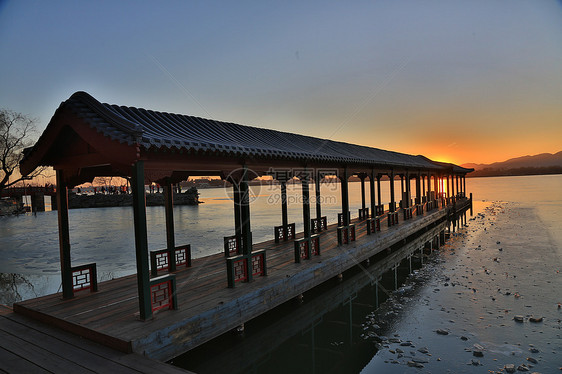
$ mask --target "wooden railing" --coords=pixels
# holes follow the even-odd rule
[[[375,208],[375,216],[382,216],[384,213],[384,205],[380,204],[382,205],[376,205]]]
[[[167,274],[154,278],[150,279],[150,288],[151,306],[153,312],[165,309],[177,309],[176,285],[175,274]]]
[[[427,202],[426,207],[426,208],[428,212],[433,210],[433,209],[437,208],[437,201],[435,200],[431,200]]]
[[[167,249],[160,249],[162,250],[150,251],[151,272],[152,276],[156,276],[160,270],[170,270],[170,251]],[[179,266],[191,267],[192,258],[191,255],[191,248],[190,244],[187,245],[179,246],[174,249],[174,254],[176,269]]]
[[[358,210],[358,216],[359,220],[363,220],[369,218],[369,208],[361,208],[359,209]]]
[[[342,226],[344,225],[343,218],[343,213],[338,213],[338,226]],[[349,211],[348,214],[348,222],[351,222],[351,215]]]
[[[259,250],[246,255],[240,255],[232,257],[228,257],[226,260],[227,266],[227,279],[229,288],[234,288],[236,283],[241,281],[243,282],[249,280],[248,271],[248,260],[251,260],[251,270],[252,276],[258,275],[263,276],[267,275],[266,256],[266,250]]]
[[[396,211],[394,212],[388,212],[387,214],[388,226],[390,227],[398,224],[398,212]]]
[[[367,234],[369,235],[374,234],[378,231],[380,231],[380,218],[381,217],[377,216],[373,218],[369,218],[366,220],[367,228]]]
[[[243,252],[243,242],[242,237],[237,235],[232,236],[224,237],[224,251],[225,257],[230,257],[238,255]],[[251,241],[251,231],[249,240]]]
[[[286,241],[293,240],[295,236],[295,223],[291,223],[286,226],[274,226],[275,243],[279,243],[281,241]]]
[[[413,216],[413,208],[411,207],[406,207],[408,208],[403,208],[403,214],[404,220],[408,220],[412,218]]]
[[[324,216],[323,217],[311,219],[311,232],[314,233],[318,233],[327,229],[327,218],[328,217]]]
[[[320,255],[320,239],[319,235],[315,234],[310,236],[309,238],[304,238],[294,241],[294,257],[296,263],[300,263],[303,259],[305,260],[310,259],[312,255]]]
[[[90,289],[90,292],[95,292],[98,290],[97,279],[97,272],[95,263],[91,263],[83,265],[74,267],[71,268],[73,288],[72,286],[72,293]]]
[[[420,216],[418,215],[423,215],[424,213],[424,205],[422,204],[416,204],[415,208],[416,214],[416,215]]]
[[[337,232],[338,246],[349,244],[350,242],[355,241],[356,237],[355,232],[355,224],[351,224],[347,226],[341,226],[337,228]]]

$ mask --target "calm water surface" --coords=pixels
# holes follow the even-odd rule
[[[334,372],[338,373],[375,372],[377,352],[372,343],[360,338],[362,325],[375,311],[373,304],[373,289],[361,271],[338,285],[329,285],[311,294],[302,306],[286,305],[249,324],[244,336],[227,334],[216,341],[175,360],[174,363],[201,373],[224,372]],[[2,304],[54,292],[60,288],[57,218],[56,211],[16,217],[0,217],[0,263]],[[132,208],[75,209],[70,211],[70,233],[73,264],[96,262],[101,281],[135,272],[135,262],[132,216]],[[508,177],[467,179],[467,192],[472,192],[475,201],[506,201],[534,207],[541,221],[556,243],[552,250],[556,252],[560,263],[562,256],[562,175],[549,176]],[[233,205],[226,189],[208,189],[200,191],[203,204],[196,206],[179,206],[174,209],[177,244],[191,243],[195,257],[222,252],[222,238],[233,233]],[[256,198],[251,207],[253,236],[256,242],[272,239],[272,226],[279,225],[281,220],[278,187],[263,186],[252,189]],[[166,247],[164,207],[147,207],[149,246],[151,250]],[[327,215],[329,222],[334,222],[341,207],[339,185],[322,185],[323,215]],[[299,200],[300,186],[289,186],[289,221],[297,223],[297,230],[302,230],[302,207]],[[361,204],[359,183],[350,183],[350,210],[354,216]],[[388,201],[388,181],[383,186],[383,200]],[[417,369],[402,367],[393,372],[400,372]],[[350,283],[366,285],[359,289],[352,287]],[[398,181],[395,186],[398,195],[400,186]],[[231,366],[228,362],[238,363],[239,367]],[[379,295],[380,301],[384,301],[385,295]],[[207,361],[201,357],[216,357]]]

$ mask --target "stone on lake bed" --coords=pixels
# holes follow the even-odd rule
[[[530,322],[534,322],[536,323],[541,322],[543,321],[543,317],[530,317],[529,320]]]
[[[517,369],[519,371],[529,371],[528,367],[526,365],[522,364],[523,365],[519,365]]]
[[[528,361],[534,364],[537,364],[538,362],[535,358],[531,357],[527,357],[527,361]]]
[[[515,315],[513,319],[517,322],[524,322],[524,317],[521,315]]]
[[[484,355],[482,351],[480,350],[473,350],[473,356],[478,357],[483,357]]]
[[[450,333],[446,330],[442,329],[438,329],[437,331],[436,329],[436,333],[442,335],[447,335]]]
[[[423,368],[424,366],[423,364],[412,361],[408,361],[407,364],[408,366],[413,367],[419,368]]]
[[[504,368],[507,373],[513,373],[517,370],[516,369],[514,364],[508,364],[504,365]]]

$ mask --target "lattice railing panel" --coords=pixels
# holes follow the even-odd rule
[[[72,288],[73,292],[77,292],[90,289],[91,293],[97,291],[97,278],[96,263],[89,264],[75,267],[71,267],[72,279]]]
[[[161,276],[150,280],[150,288],[151,306],[153,312],[164,309],[177,309],[177,302],[175,292],[175,274],[169,274],[167,275]]]

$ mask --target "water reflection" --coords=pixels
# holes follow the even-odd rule
[[[172,360],[172,364],[200,373],[353,373],[360,372],[378,350],[379,335],[390,325],[391,319],[387,315],[376,334],[370,329],[375,318],[377,308],[398,288],[410,274],[420,268],[424,260],[423,249],[427,239],[444,229],[444,223],[402,247],[394,248],[388,253],[384,252],[346,272],[341,281],[336,278],[306,293],[302,301],[293,300],[247,323],[242,333],[233,331]]]

